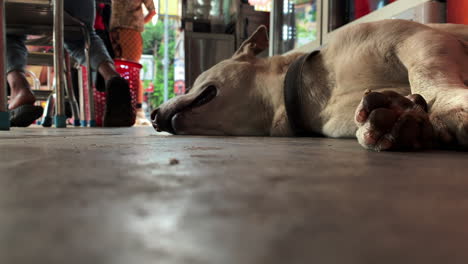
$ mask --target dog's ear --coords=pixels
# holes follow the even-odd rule
[[[267,49],[269,45],[268,32],[268,30],[266,26],[262,25],[262,26],[258,27],[256,31],[246,40],[244,41],[240,47],[235,53],[232,57],[241,57],[246,55],[249,56],[255,56]]]

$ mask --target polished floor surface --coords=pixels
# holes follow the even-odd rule
[[[150,128],[108,129],[56,129],[26,128],[0,133],[0,263],[11,264],[166,264],[291,264],[314,263],[318,264],[413,263],[468,263],[468,152],[445,151],[376,153],[363,150],[354,140],[339,140],[319,138],[270,138],[186,137],[157,134]]]

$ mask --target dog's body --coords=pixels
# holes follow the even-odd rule
[[[435,138],[444,142],[452,142],[468,147],[468,26],[445,24],[424,25],[402,20],[384,20],[378,22],[353,25],[339,31],[329,45],[314,55],[309,55],[302,68],[300,98],[296,105],[301,113],[304,128],[309,132],[332,137],[357,137],[363,147],[380,150],[389,149],[394,147],[419,148]],[[266,28],[260,28],[241,47],[231,59],[221,62],[199,76],[189,93],[171,100],[153,113],[155,128],[179,134],[278,136],[293,136],[284,101],[284,80],[290,64],[305,54],[295,53],[263,59],[254,56],[267,47]],[[386,92],[382,94],[371,93],[363,99],[363,95],[370,90],[374,92],[393,91],[402,95],[419,94],[428,102],[429,114],[422,111],[421,103],[412,96],[407,98]]]

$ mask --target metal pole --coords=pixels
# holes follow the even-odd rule
[[[56,105],[55,126],[58,128],[62,128],[66,127],[66,119],[64,103],[64,40],[63,36],[64,34],[63,15],[64,11],[63,6],[63,0],[54,0],[54,4],[53,8],[54,14],[54,32],[53,36],[54,48],[54,63],[56,86],[55,90],[56,96]]]
[[[47,66],[47,88],[48,90],[52,90],[52,68],[49,66]]]
[[[282,43],[283,41],[282,36],[282,32],[284,20],[284,14],[283,10],[284,4],[284,0],[272,0],[272,8],[270,18],[270,41],[269,56],[276,55],[282,53]]]
[[[168,0],[165,0],[165,6],[164,27],[164,60],[163,58],[164,64],[163,63],[164,69],[164,101],[165,103],[168,99],[168,77],[169,57],[168,50],[169,40],[169,36],[168,32],[169,28],[168,29],[169,24],[168,15]]]
[[[5,30],[5,5],[4,0],[0,0],[0,35],[1,39],[0,44],[0,59],[1,57],[0,66],[0,74],[2,74],[0,79],[0,130],[9,130],[10,126],[9,114],[7,105],[8,101],[7,97],[6,73],[5,68],[6,62],[5,58],[6,52],[6,48],[5,41],[6,37]]]
[[[70,56],[67,52],[65,55],[65,70],[66,74],[65,78],[66,82],[65,81],[66,87],[66,95],[68,99],[68,101],[71,107],[72,113],[74,120],[74,126],[80,126],[80,122],[81,116],[79,112],[79,108],[78,103],[76,99],[75,93],[73,88],[71,72],[71,67]]]
[[[83,80],[83,70],[81,65],[77,67],[78,72],[78,76],[79,94],[79,103],[80,109],[81,125],[82,127],[86,127],[87,125],[87,119],[85,109],[84,89]]]

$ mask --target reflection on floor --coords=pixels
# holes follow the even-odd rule
[[[434,151],[419,153],[377,153],[365,151],[353,140],[338,140],[318,138],[262,138],[186,137],[157,134],[150,128],[108,129],[51,129],[29,128],[0,133],[0,263],[11,264],[84,264],[208,263],[219,264],[336,263],[464,263],[468,258],[468,154],[463,152]]]

